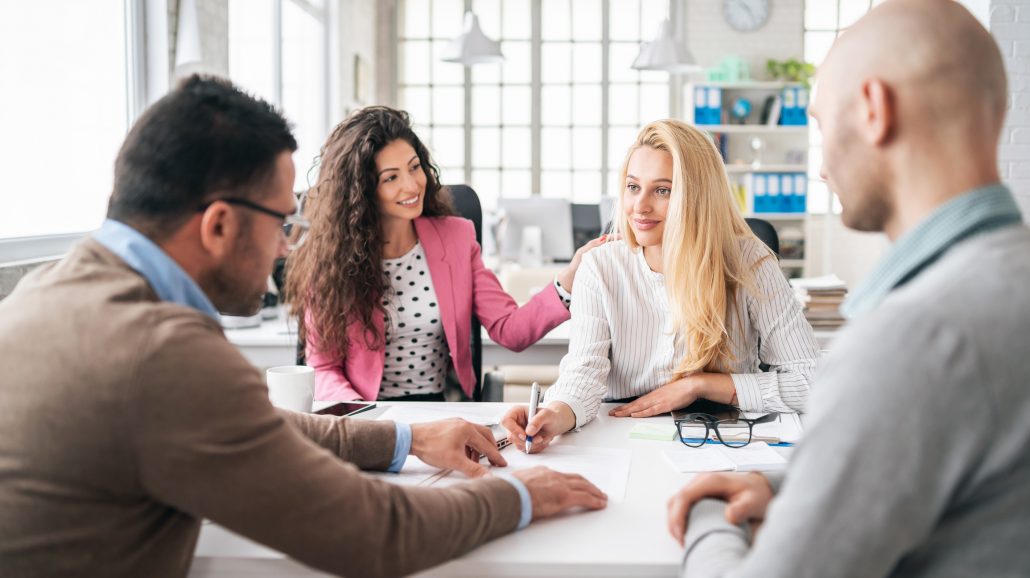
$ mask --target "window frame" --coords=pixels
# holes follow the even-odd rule
[[[611,0],[598,0],[601,13],[601,38],[595,42],[601,46],[601,79],[597,85],[601,91],[601,116],[599,126],[601,137],[599,148],[600,199],[617,195],[618,191],[608,177],[615,168],[609,156],[610,129],[614,126],[610,120],[610,91],[613,86],[635,85],[638,90],[657,84],[665,84],[668,90],[668,112],[671,117],[678,118],[682,109],[681,94],[686,75],[669,73],[665,81],[661,83],[639,78],[633,83],[620,81],[613,84],[610,78],[610,47],[624,41],[611,39]],[[544,127],[542,117],[542,47],[547,42],[564,42],[543,39],[542,17],[544,0],[530,0],[530,100],[531,104],[530,127],[530,197],[538,197],[542,195],[541,176],[545,171],[542,166],[542,135]],[[435,82],[431,76],[425,83],[407,83],[402,75],[401,54],[403,41],[440,41],[430,32],[429,36],[407,36],[404,27],[405,0],[393,0],[393,10],[383,7],[384,13],[390,15],[388,32],[392,42],[392,51],[380,57],[380,70],[391,75],[396,90],[390,99],[395,107],[400,105],[402,91],[410,85],[432,91]],[[472,159],[473,133],[477,128],[496,128],[491,126],[475,124],[472,118],[472,94],[475,87],[508,86],[503,81],[500,85],[492,83],[478,84],[473,82],[470,67],[465,67],[461,88],[465,104],[463,125],[464,148],[462,172],[465,184],[471,184],[473,172],[484,167],[475,167]],[[680,38],[686,29],[685,11],[677,0],[669,0],[668,14]],[[415,123],[432,129],[437,126],[434,122],[415,118]],[[474,8],[474,0],[463,0],[463,10],[468,11]],[[650,40],[646,25],[641,32],[641,42]],[[574,167],[569,167],[570,177],[577,172]],[[498,191],[497,199],[505,198],[503,192]],[[579,125],[571,123],[570,131]]]

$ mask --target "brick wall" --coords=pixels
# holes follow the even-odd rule
[[[990,14],[990,29],[1001,49],[1007,70],[1010,95],[1005,127],[1002,135],[999,159],[1002,179],[1011,187],[1023,211],[1025,220],[1030,221],[1030,0],[992,0]]]

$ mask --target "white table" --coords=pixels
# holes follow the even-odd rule
[[[253,365],[264,368],[280,365],[293,365],[296,360],[296,321],[280,319],[265,321],[258,328],[225,330],[226,337],[236,345]],[[483,368],[489,368],[502,365],[558,365],[568,348],[570,324],[566,322],[552,330],[534,345],[519,353],[508,350],[491,340],[483,329]],[[821,348],[827,349],[836,331],[818,330],[814,332]]]
[[[533,523],[527,528],[484,545],[455,560],[419,574],[423,577],[451,576],[466,577],[498,576],[503,577],[671,577],[677,574],[682,551],[666,530],[666,502],[671,495],[690,479],[691,475],[676,472],[665,461],[662,451],[680,443],[630,439],[627,432],[640,420],[609,418],[606,411],[613,404],[606,404],[595,421],[578,433],[565,434],[558,444],[629,449],[633,455],[625,498],[620,502],[610,501],[606,510],[575,514]],[[282,555],[212,524],[205,524],[201,532],[190,576],[196,578],[235,578],[243,576],[275,576],[304,577],[321,575]],[[667,424],[670,418],[666,416],[650,419]]]

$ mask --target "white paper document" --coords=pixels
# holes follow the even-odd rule
[[[707,444],[698,448],[682,447],[664,451],[664,457],[676,471],[687,473],[726,471],[780,471],[786,467],[787,462],[780,454],[763,442],[753,442],[747,446],[740,448],[730,448],[720,444]]]
[[[408,424],[433,421],[452,418],[462,418],[470,422],[484,425],[499,423],[507,408],[502,406],[482,406],[473,403],[463,404],[461,408],[436,407],[427,407],[423,404],[415,405],[391,405],[376,419],[381,420],[389,420]]]
[[[420,459],[414,456],[408,456],[400,472],[396,473],[382,472],[367,472],[373,476],[395,484],[408,486],[429,485],[433,483],[441,476],[445,474],[445,472],[420,460]]]
[[[536,466],[544,466],[556,471],[581,475],[607,494],[609,501],[620,501],[624,499],[632,458],[632,451],[625,449],[557,445],[549,447],[541,453],[533,454],[525,454],[513,446],[502,453],[509,465],[504,468],[492,467],[493,472],[506,474]]]

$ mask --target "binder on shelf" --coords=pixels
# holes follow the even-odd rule
[[[761,122],[767,126],[775,126],[779,124],[782,110],[782,98],[778,95],[769,96],[764,103],[761,118]]]
[[[721,124],[722,112],[722,89],[718,87],[708,87],[706,108],[709,122],[706,124]]]
[[[804,213],[807,212],[807,186],[808,184],[807,175],[803,173],[794,174],[794,185],[796,204],[794,208],[794,212]]]
[[[696,86],[694,90],[694,121],[696,125],[703,125],[710,124],[707,120],[707,90],[705,86]]]
[[[789,125],[793,124],[793,119],[796,112],[796,93],[793,89],[793,87],[787,87],[782,90],[782,109],[780,123],[782,125]]]
[[[780,182],[779,175],[775,174],[764,175],[766,182],[766,187],[767,197],[766,212],[773,213],[782,211],[782,196],[780,193]]]
[[[751,176],[752,180],[753,202],[753,212],[760,213],[768,212],[768,200],[766,186],[766,176],[762,173],[756,173]]]
[[[796,204],[794,189],[794,179],[792,174],[774,175],[780,179],[780,189],[781,195],[780,212],[794,212],[794,207]]]
[[[798,112],[796,124],[800,126],[808,126],[808,116],[807,111],[809,96],[808,90],[804,87],[796,87],[797,95],[796,104],[796,108]]]

